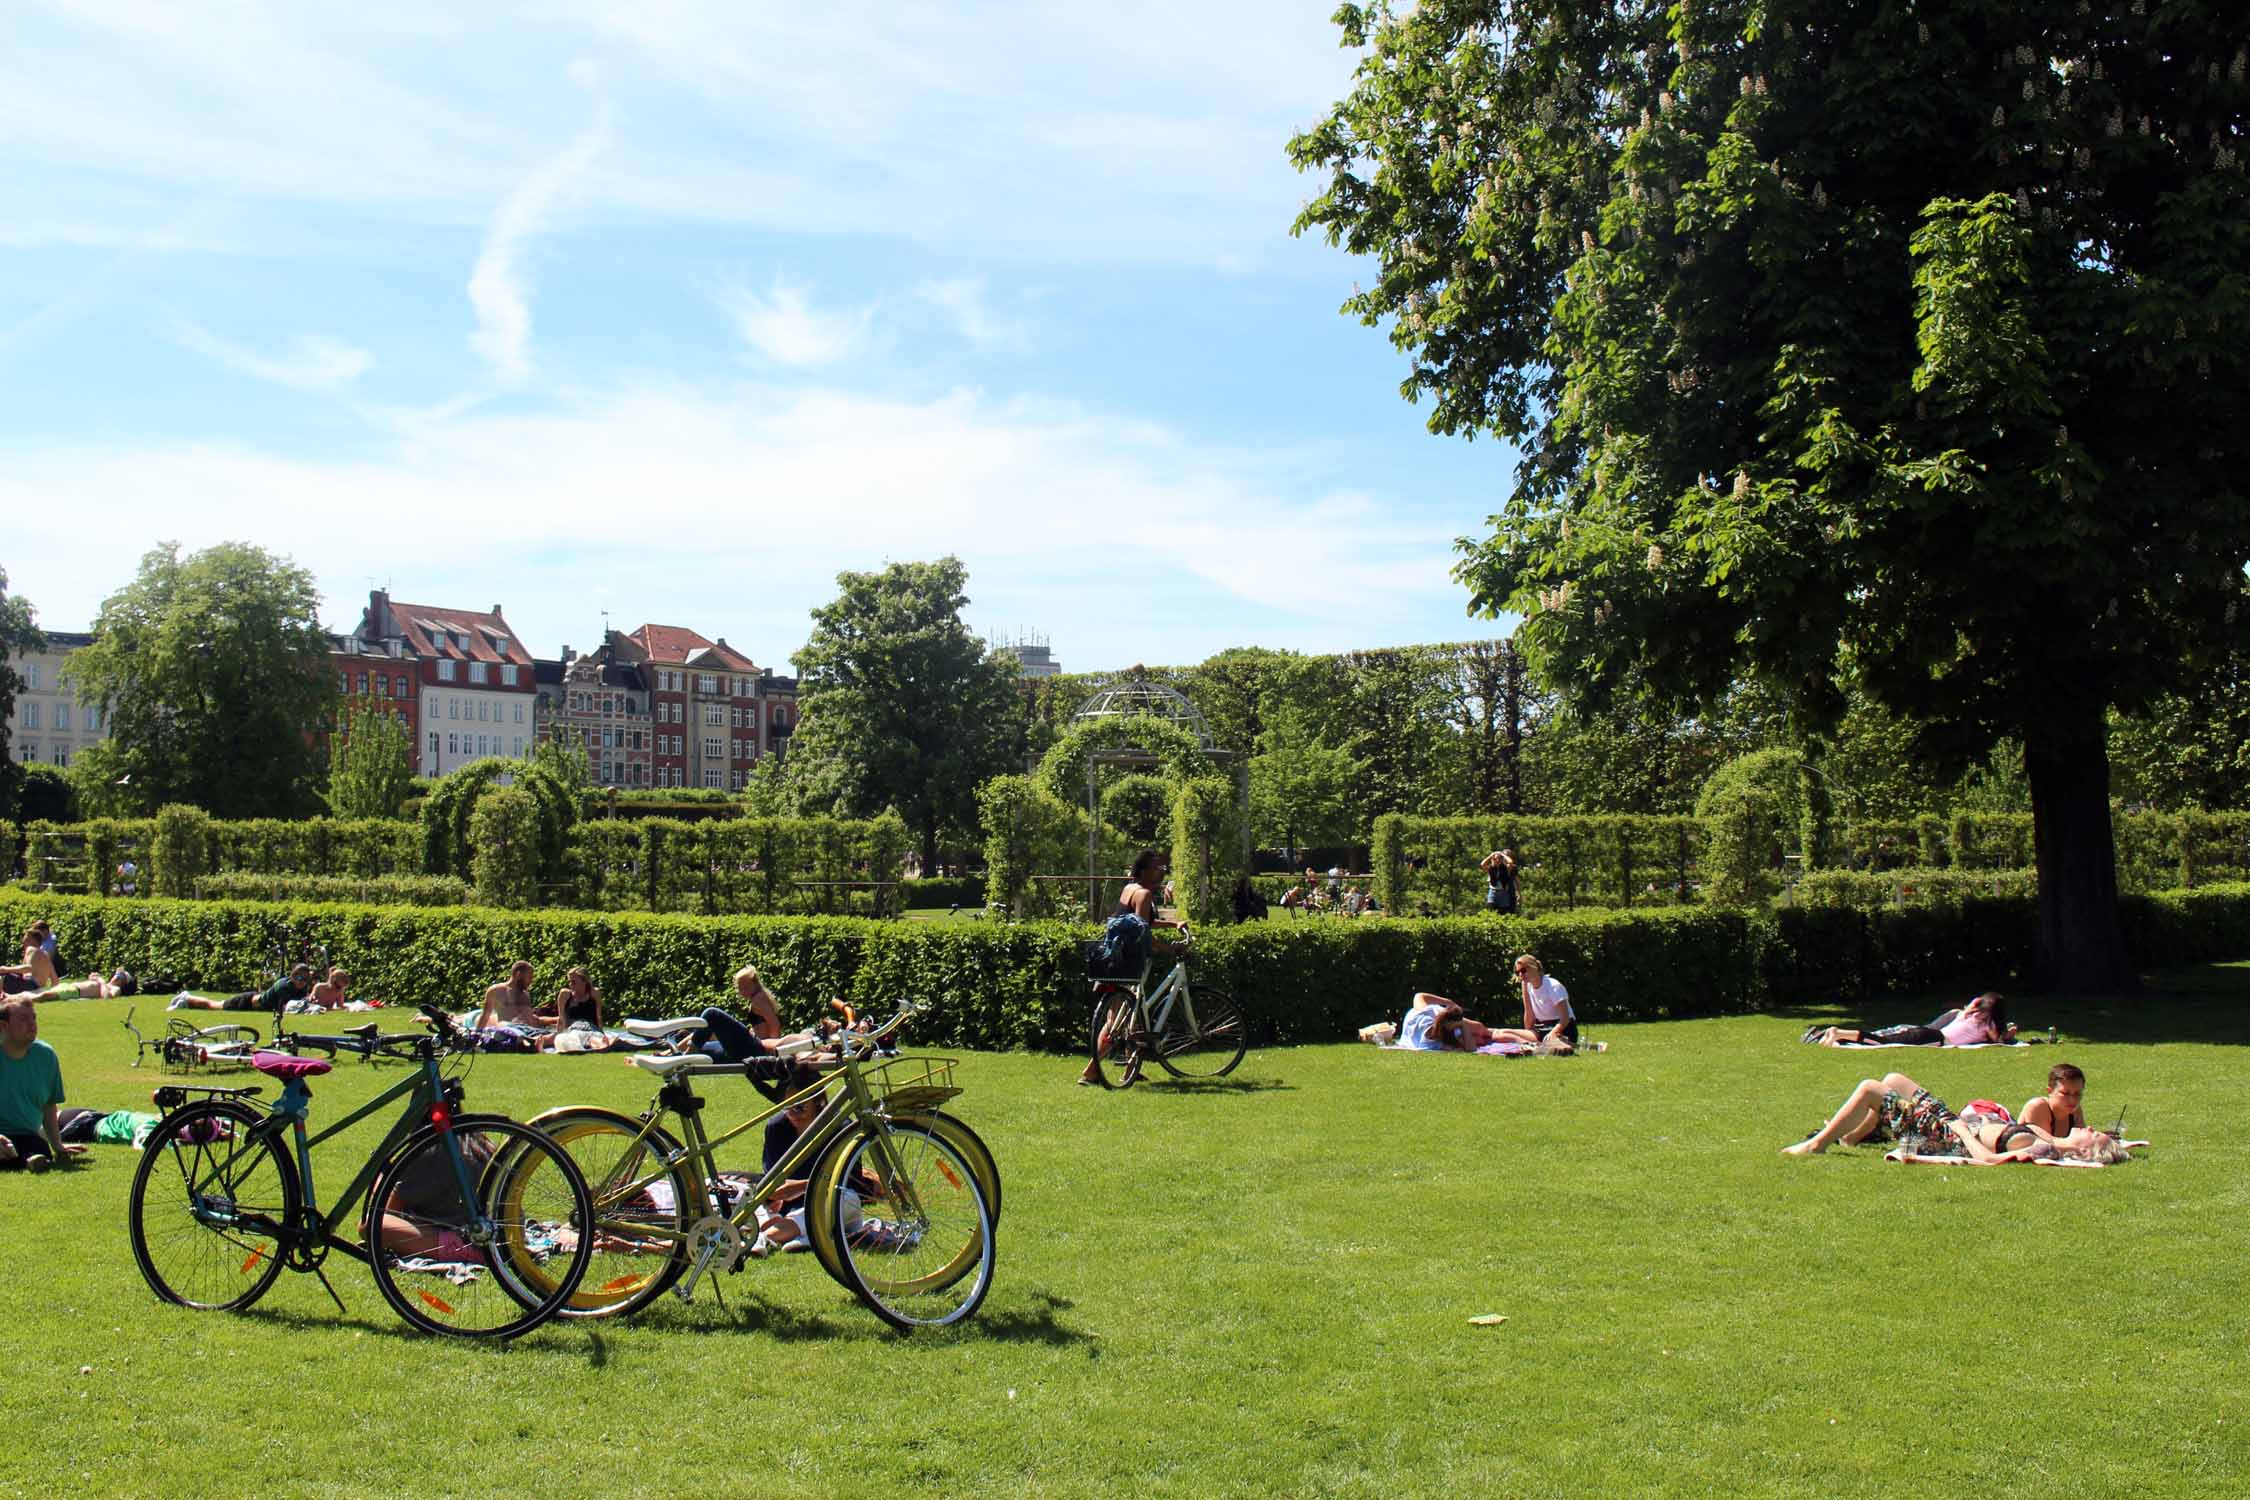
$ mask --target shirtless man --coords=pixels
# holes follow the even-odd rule
[[[550,1037],[548,1029],[538,1014],[530,990],[535,971],[530,962],[518,960],[511,966],[508,978],[487,989],[476,1025],[477,1031],[508,1030],[535,1048]]]
[[[308,1009],[327,1010],[339,1008],[346,1004],[348,997],[346,992],[350,977],[347,971],[340,966],[333,966],[320,982],[314,985],[307,1000]]]

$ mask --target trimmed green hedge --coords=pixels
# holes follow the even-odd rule
[[[345,902],[429,906],[457,906],[470,904],[470,887],[458,877],[409,875],[368,877],[304,875],[265,875],[249,872],[231,872],[199,877],[195,883],[195,899],[222,901]]]
[[[1478,864],[1491,851],[1509,847],[1517,857],[1521,910],[1541,913],[1587,906],[1611,908],[1676,904],[1686,899],[1703,876],[1700,868],[1709,831],[1703,819],[1647,816],[1425,818],[1394,814],[1376,818],[1372,834],[1373,890],[1385,910],[1398,914],[1462,915],[1481,910],[1487,883]]]
[[[1878,871],[1812,871],[1790,888],[1793,904],[1810,907],[1848,907],[1868,909],[1891,905],[1929,906],[1952,905],[1977,898],[2008,897],[2032,900],[2038,891],[2036,870],[1972,870],[1925,868],[1897,868]]]
[[[810,1022],[832,994],[877,1011],[909,995],[936,1007],[915,1030],[916,1045],[1077,1049],[1083,1042],[1087,996],[1080,946],[1092,929],[1062,922],[915,924],[836,918],[720,917],[38,896],[0,889],[0,927],[48,915],[75,967],[132,969],[150,990],[246,988],[259,979],[273,945],[321,942],[352,971],[361,992],[398,1003],[468,1004],[517,957],[528,958],[549,987],[572,965],[586,965],[616,1015],[654,1015],[689,1010],[729,994],[728,975],[755,961],[784,1000],[785,1021]],[[1732,910],[1703,908],[1406,921],[1269,922],[1215,927],[1198,938],[1202,977],[1232,990],[1254,1019],[1260,1042],[1339,1041],[1370,1020],[1396,1017],[1417,988],[1450,995],[1496,1018],[1511,1013],[1510,961],[1534,951],[1563,979],[1588,1022],[1751,1011],[1793,997],[1853,1000],[1953,981],[2006,987],[2029,966],[2037,922],[2030,901],[1979,899],[1941,908]],[[2124,926],[2137,961],[2148,967],[2250,955],[2250,884],[2125,898]]]

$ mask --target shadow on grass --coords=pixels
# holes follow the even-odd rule
[[[723,1308],[714,1302],[703,1304],[702,1313],[674,1306],[672,1316],[664,1320],[663,1332],[703,1336],[761,1334],[783,1341],[863,1342],[903,1336],[855,1301],[848,1315],[836,1317],[741,1294],[738,1288],[728,1290]],[[1087,1342],[1091,1336],[1063,1324],[1057,1315],[1075,1304],[1043,1290],[1012,1296],[999,1308],[989,1303],[953,1330],[921,1329],[915,1337],[941,1336],[1066,1347]]]
[[[1278,1078],[1251,1078],[1232,1076],[1208,1079],[1143,1076],[1142,1085],[1152,1091],[1183,1095],[1222,1093],[1246,1094],[1279,1091],[1294,1091],[1295,1085]]]

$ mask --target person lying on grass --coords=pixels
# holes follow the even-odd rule
[[[2017,1137],[2004,1119],[1981,1114],[1967,1125],[1939,1099],[1904,1074],[1892,1072],[1879,1079],[1863,1079],[1828,1122],[1806,1140],[1782,1149],[1785,1155],[1818,1155],[1838,1140],[1851,1145],[1872,1138],[1897,1141],[1910,1154],[1945,1155],[1961,1154],[1979,1164],[2037,1160],[2062,1148],[2055,1141]],[[2078,1145],[2089,1157],[2115,1148],[2109,1137],[2089,1138]]]
[[[62,1141],[58,1113],[65,1100],[59,1061],[50,1045],[38,1040],[37,1006],[27,997],[17,996],[0,1003],[0,1169],[24,1169],[38,1174],[58,1163],[71,1163],[87,1149],[83,1145]]]
[[[1900,1025],[1877,1028],[1866,1024],[1808,1029],[1805,1040],[1832,1047],[1861,1043],[1918,1046],[1957,1046],[2006,1043],[2015,1039],[2016,1027],[2007,1017],[2004,998],[1994,991],[1978,995],[1942,1026]]]
[[[1571,1043],[1562,1039],[1546,1040],[1530,1029],[1492,1026],[1468,1016],[1457,1002],[1424,991],[1415,995],[1398,1033],[1398,1045],[1420,1050],[1477,1052],[1496,1043],[1514,1043],[1522,1048],[1551,1055],[1570,1055],[1575,1049]]]
[[[137,993],[137,982],[130,972],[119,968],[106,978],[98,973],[90,973],[84,981],[67,981],[25,997],[36,1003],[89,999],[119,998]]]
[[[183,992],[170,1001],[167,1010],[192,1009],[239,1011],[264,1011],[279,1016],[289,1003],[308,999],[314,987],[313,971],[309,964],[300,962],[263,992],[246,992],[223,998],[199,996]]]

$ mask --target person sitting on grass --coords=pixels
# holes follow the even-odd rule
[[[1879,1028],[1866,1025],[1809,1028],[1804,1040],[1832,1047],[1860,1044],[1923,1046],[1959,1046],[2009,1042],[2015,1038],[2016,1026],[2007,1019],[2005,999],[1997,992],[1987,992],[1973,999],[1942,1026],[1900,1025]]]
[[[780,1037],[782,1028],[778,1010],[778,999],[764,983],[755,965],[746,964],[733,975],[733,983],[739,998],[750,1014],[750,1027],[759,1036],[768,1040]]]
[[[314,985],[305,1003],[307,1010],[330,1010],[344,1008],[349,1002],[347,991],[351,976],[340,966],[332,966],[327,975]]]
[[[536,970],[528,961],[519,960],[512,964],[506,977],[486,990],[475,1028],[489,1050],[538,1050],[552,1038],[531,997],[530,987]]]
[[[587,970],[575,966],[567,972],[564,984],[556,993],[554,999],[538,1008],[537,1013],[543,1023],[565,1027],[582,1025],[595,1030],[603,1029],[600,991],[592,985]]]
[[[1281,900],[1281,908],[1301,915],[1312,909],[1314,891],[1309,879],[1301,879],[1285,892]]]
[[[1567,1054],[1576,1049],[1580,1032],[1567,989],[1556,979],[1546,974],[1538,957],[1526,953],[1515,960],[1514,973],[1523,995],[1523,1024],[1520,1033],[1510,1030],[1513,1039],[1528,1041],[1544,1051]]]
[[[308,999],[315,983],[310,964],[300,962],[263,992],[246,992],[223,998],[205,997],[182,992],[169,1003],[167,1010],[192,1009],[238,1011],[264,1011],[276,1015],[282,1014],[290,1002]]]
[[[125,997],[137,993],[137,981],[131,973],[121,968],[105,978],[97,972],[90,973],[84,981],[67,981],[25,997],[36,1003],[61,1000],[102,999]]]
[[[783,1180],[769,1197],[757,1205],[758,1236],[748,1248],[753,1257],[765,1257],[806,1237],[804,1197],[809,1178],[799,1177]],[[815,1092],[777,1113],[767,1122],[763,1142],[763,1171],[772,1172],[815,1120],[827,1100]],[[795,1068],[786,1084],[793,1091],[808,1087],[816,1076],[809,1069]],[[809,1174],[810,1161],[803,1166]]]
[[[58,985],[61,978],[43,934],[36,923],[26,928],[21,939],[21,962],[15,965],[0,966],[0,988],[9,994],[43,991]]]
[[[2085,1077],[2080,1069],[2066,1062],[2059,1062],[2049,1069],[2046,1093],[2027,1101],[2020,1115],[2020,1121],[2042,1139],[2065,1145],[2098,1134],[2088,1128],[2083,1109]]]
[[[62,1140],[58,1112],[66,1101],[59,1062],[52,1048],[38,1039],[37,1007],[28,998],[19,996],[0,1002],[0,1169],[44,1172],[57,1163],[71,1163],[87,1148]]]

